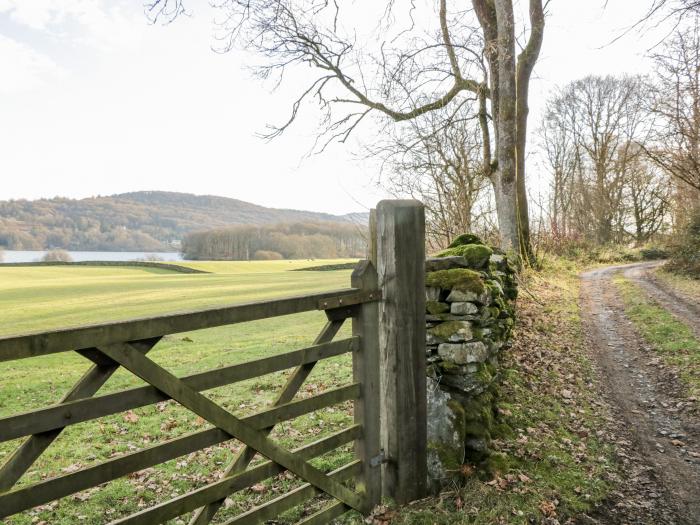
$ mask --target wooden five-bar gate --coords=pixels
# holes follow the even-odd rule
[[[58,404],[0,419],[0,442],[26,438],[0,467],[0,519],[28,510],[150,467],[234,439],[244,445],[222,473],[220,479],[110,523],[119,524],[156,524],[190,514],[190,525],[209,524],[228,496],[287,470],[305,483],[224,522],[230,524],[262,523],[321,494],[329,497],[326,506],[298,523],[326,524],[351,509],[367,514],[385,495],[403,502],[423,496],[426,484],[423,260],[424,256],[423,209],[416,201],[383,201],[372,215],[370,259],[359,263],[352,275],[349,289],[63,330],[0,338],[0,362],[74,351],[93,364]],[[68,426],[168,400],[173,400],[214,426],[29,485],[15,485]],[[149,352],[166,335],[311,311],[325,311],[327,322],[310,347],[178,378],[148,357]],[[354,401],[354,425],[292,450],[286,449],[269,436],[276,424],[346,401]],[[204,391],[287,369],[294,369],[269,409],[239,418],[204,395]],[[298,400],[296,396],[319,360],[352,353],[353,383]],[[354,441],[353,460],[341,468],[325,473],[309,461]],[[121,366],[149,384],[108,394],[95,394]],[[352,321],[352,337],[333,340],[346,320]],[[250,466],[257,453],[268,460]]]

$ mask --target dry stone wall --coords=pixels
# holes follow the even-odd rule
[[[489,446],[496,415],[497,387],[499,379],[499,355],[508,344],[514,321],[514,307],[517,291],[514,268],[505,255],[485,245],[475,236],[466,234],[457,238],[448,249],[426,261],[426,342],[428,382],[428,467],[431,486],[436,489],[459,477],[463,464],[486,465],[493,458]]]

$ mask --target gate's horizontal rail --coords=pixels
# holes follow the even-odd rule
[[[232,439],[230,435],[217,428],[213,428],[186,435],[124,456],[112,459],[76,472],[57,477],[5,493],[0,495],[0,519],[5,517],[95,486],[172,459]],[[316,396],[285,404],[240,419],[256,429],[263,429],[341,402],[357,399],[360,394],[360,384],[353,384],[324,392]]]
[[[322,493],[319,489],[307,483],[294,489],[289,492],[250,510],[223,523],[222,525],[256,525],[275,518],[284,512]],[[362,462],[359,459],[329,473],[328,476],[338,481],[343,481],[355,477],[361,473]]]
[[[159,402],[170,399],[166,394],[151,386],[144,386],[96,397],[84,399],[35,410],[0,419],[0,443],[28,435],[36,434]],[[249,379],[347,353],[357,349],[359,337],[353,337],[329,343],[325,343],[248,362],[190,375],[183,378],[184,383],[197,390],[202,391]]]
[[[326,525],[332,522],[332,520],[341,516],[346,512],[351,509],[341,502],[335,502],[327,507],[299,522],[295,525]]]
[[[349,288],[339,290],[293,297],[169,314],[150,318],[145,318],[23,335],[0,338],[0,362],[66,351],[92,348],[127,341],[141,340],[159,336],[221,326],[316,310],[329,310],[377,300],[381,298],[381,292]]]
[[[226,478],[127,517],[113,521],[110,525],[150,525],[163,522],[177,517],[214,501],[228,497],[232,493],[243,489],[286,470],[285,468],[271,461],[267,461],[239,474]],[[302,459],[307,460],[326,452],[317,452],[313,456],[309,451],[316,450],[320,447],[319,443],[326,442],[327,452],[336,448],[349,441],[349,435],[346,431],[342,431],[316,443],[314,448],[300,449],[294,452]],[[357,430],[352,433],[359,432],[359,427],[350,427]],[[358,461],[350,464],[351,465],[362,463]]]

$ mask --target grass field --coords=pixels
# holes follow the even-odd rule
[[[556,516],[563,520],[605,497],[614,468],[608,448],[596,437],[605,417],[591,385],[591,370],[585,353],[578,307],[577,265],[558,266],[540,276],[532,275],[518,303],[519,319],[514,348],[504,355],[505,383],[502,394],[501,428],[494,444],[504,462],[492,478],[466,473],[465,485],[405,508],[379,507],[374,523],[417,525],[451,524],[538,523]],[[347,287],[351,271],[290,272],[284,270],[323,265],[324,261],[274,262],[252,263],[187,263],[212,274],[182,274],[150,269],[47,267],[43,268],[0,268],[0,335],[196,308]],[[214,481],[240,445],[233,441],[165,463],[4,521],[9,525],[101,524]],[[81,468],[178,436],[207,428],[206,423],[171,401],[69,427],[26,475],[19,486]],[[179,375],[246,361],[309,345],[324,324],[324,314],[314,312],[165,337],[151,353],[154,360]],[[0,417],[56,402],[90,365],[78,355],[61,354],[0,364]],[[279,425],[273,437],[289,447],[305,444],[347,426],[352,420],[352,405],[347,403]],[[271,402],[288,373],[280,373],[205,392],[237,415],[256,412]],[[229,498],[217,516],[218,524],[300,483],[283,474]],[[298,398],[351,382],[350,357],[346,355],[319,363]],[[328,471],[352,459],[349,446],[314,460],[314,464]],[[115,374],[99,393],[106,393],[142,383],[123,370]],[[280,523],[292,522],[319,506],[318,502],[290,512]],[[18,443],[0,443],[0,463]],[[365,521],[354,514],[341,520],[356,525]],[[187,524],[187,516],[170,523]],[[347,325],[338,337],[349,336]]]
[[[348,287],[351,271],[295,272],[286,271],[331,261],[272,261],[244,263],[212,262],[190,263],[211,274],[182,274],[156,269],[103,267],[34,267],[0,268],[0,336],[115,320]],[[240,446],[233,441],[164,464],[5,520],[9,524],[44,524],[103,523],[213,481]],[[18,487],[77,469],[193,431],[207,428],[207,423],[170,401],[67,428],[20,482]],[[259,358],[309,345],[324,324],[324,315],[316,311],[307,313],[165,337],[149,355],[178,376]],[[60,354],[0,364],[0,418],[56,402],[90,365],[78,355]],[[208,391],[207,395],[238,415],[256,412],[270,403],[289,372],[282,372]],[[314,413],[281,425],[274,435],[285,445],[298,446],[341,429],[352,420],[350,403]],[[303,397],[348,383],[352,377],[348,355],[321,362],[298,397]],[[233,496],[219,513],[221,521],[274,496],[279,489],[299,483],[284,475]],[[140,380],[121,370],[100,390],[100,394],[142,384]],[[350,460],[348,447],[314,460],[319,467],[334,468]],[[0,443],[0,462],[10,454],[20,441]],[[289,519],[297,518],[302,509],[292,512]],[[347,325],[338,337],[350,335]]]
[[[315,261],[216,262],[193,262],[186,265],[210,272],[209,274],[182,274],[159,269],[108,267],[0,267],[0,310],[3,315],[0,324],[0,336],[105,321],[147,316],[160,313],[257,300],[349,286],[349,271],[319,272],[292,272],[288,270],[320,265],[337,261]]]

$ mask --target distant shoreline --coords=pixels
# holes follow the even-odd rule
[[[175,262],[182,261],[183,258],[179,251],[161,252],[135,251],[76,250],[66,250],[73,261],[77,262],[90,261],[104,261],[127,262],[139,261],[154,262]],[[27,263],[40,262],[45,254],[51,250],[9,250],[5,249],[0,255],[0,263]]]
[[[157,268],[179,273],[190,274],[208,274],[209,272],[173,263],[165,262],[139,261],[76,261],[72,262],[58,261],[38,261],[36,262],[20,262],[0,263],[0,269],[4,267],[31,267],[54,266],[94,266],[117,267],[136,267]]]

